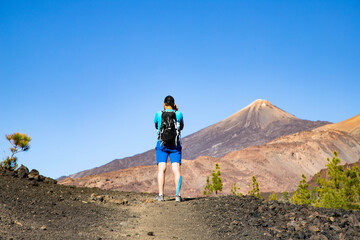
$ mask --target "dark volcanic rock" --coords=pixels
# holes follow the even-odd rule
[[[305,205],[292,205],[275,201],[265,201],[249,196],[238,197],[232,196],[222,196],[224,197],[204,198],[194,203],[195,206],[194,211],[198,211],[213,231],[214,239],[314,239],[360,239],[360,230],[359,226],[360,212],[351,210],[316,208]]]
[[[113,230],[120,232],[123,227],[117,223],[125,221],[129,218],[127,211],[116,201],[121,201],[121,204],[127,204],[124,199],[128,199],[134,202],[131,194],[111,191],[106,191],[94,188],[77,188],[55,184],[53,184],[55,180],[41,176],[37,171],[33,169],[31,179],[16,177],[15,171],[9,171],[1,169],[0,172],[0,240],[6,239],[100,239],[99,235],[103,239],[121,239],[109,236],[114,236]],[[90,197],[93,193],[97,195],[106,195],[112,202],[99,204],[91,201]]]
[[[29,170],[26,166],[22,165],[15,171],[17,172],[17,176],[20,178],[24,178],[28,176],[29,172]]]
[[[201,221],[201,228],[213,236],[209,238],[201,235],[190,239],[252,239],[360,239],[360,212],[351,210],[315,208],[304,205],[293,205],[276,201],[267,201],[248,196],[239,197],[231,196],[186,199],[180,205],[170,201],[159,203],[153,203],[153,197],[147,194],[129,193],[102,190],[97,188],[80,188],[55,184],[48,184],[40,180],[21,178],[9,175],[9,171],[0,171],[0,239],[129,239],[123,229],[129,224],[128,219],[142,216],[133,215],[149,204],[154,204],[153,209],[157,212],[166,209],[171,212],[188,210],[187,215],[193,217],[170,218],[180,224],[187,220],[197,221],[191,223],[195,229]],[[149,227],[141,239],[146,239],[153,236],[157,238],[161,231]],[[129,213],[128,205],[137,210]],[[146,212],[150,217],[152,212]],[[130,224],[141,223],[137,221]],[[188,227],[184,231],[189,231]]]
[[[34,169],[32,169],[28,175],[28,178],[31,180],[40,180],[40,175],[38,170]]]
[[[53,184],[57,184],[57,180],[51,179],[53,178],[44,177],[44,181],[43,179],[44,183]]]

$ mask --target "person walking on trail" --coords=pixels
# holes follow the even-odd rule
[[[184,128],[183,114],[179,111],[174,99],[172,96],[167,96],[164,101],[164,110],[156,112],[154,123],[157,130],[158,135],[158,139],[156,147],[156,157],[158,169],[157,176],[159,192],[158,196],[155,197],[155,200],[160,201],[164,201],[164,194],[165,174],[167,165],[167,161],[168,157],[170,157],[172,168],[174,175],[174,179],[176,192],[175,201],[179,202],[183,201],[180,195],[181,177],[181,159],[182,149],[180,141],[180,131]]]

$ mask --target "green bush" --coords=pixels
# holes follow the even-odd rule
[[[210,183],[210,179],[208,176],[206,181],[207,183],[204,189],[203,194],[205,195],[209,195],[214,192],[217,196],[218,191],[222,191],[222,187],[223,185],[222,180],[220,176],[221,175],[220,168],[219,164],[217,162],[213,171],[212,169],[212,183]]]
[[[252,184],[252,188],[248,193],[248,195],[251,195],[261,199],[262,198],[260,194],[259,184],[258,183],[255,176],[253,176],[252,179],[253,183]],[[249,185],[250,187],[250,184]]]
[[[281,197],[280,200],[280,201],[285,202],[289,202],[289,194],[286,190],[285,192],[283,192]]]
[[[0,166],[4,168],[9,170],[13,170],[17,168],[17,157],[15,156],[14,155],[20,152],[27,151],[30,147],[29,142],[31,141],[31,137],[21,133],[14,133],[5,136],[12,146],[10,150],[12,154],[11,156],[7,156],[6,159],[1,162],[0,161]]]
[[[360,172],[359,168],[356,164],[350,169],[344,170],[344,166],[340,165],[341,161],[338,157],[337,152],[334,152],[334,155],[332,159],[327,158],[328,164],[327,163],[328,173],[328,178],[320,178],[320,176],[317,177],[316,181],[319,186],[315,188],[316,194],[314,202],[314,206],[330,208],[358,209],[360,209]]]
[[[230,190],[233,195],[236,196],[242,196],[243,194],[239,192],[236,191],[240,190],[240,187],[237,186],[236,183],[234,183]]]
[[[273,190],[269,197],[269,201],[275,200],[279,200],[278,199],[276,194]]]
[[[298,205],[307,204],[311,204],[310,194],[310,190],[308,189],[308,185],[306,179],[306,177],[303,173],[302,175],[302,179],[299,184],[297,190],[295,191],[290,199],[290,202],[294,204],[300,204]]]
[[[333,208],[356,209],[360,209],[360,169],[356,164],[350,169],[344,169],[344,166],[340,165],[341,161],[338,157],[337,151],[334,155],[332,159],[327,158],[328,163],[327,165],[327,177],[323,178],[322,179],[318,173],[316,180],[318,186],[314,188],[310,191],[306,182],[306,177],[303,175],[297,190],[294,193],[291,198],[291,203],[302,204],[308,204],[317,207]]]

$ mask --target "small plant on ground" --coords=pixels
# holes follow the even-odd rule
[[[290,199],[290,202],[294,204],[300,204],[298,205],[307,204],[311,204],[310,194],[310,190],[308,189],[308,185],[306,179],[306,177],[303,173],[302,175],[302,180],[300,180],[300,182],[296,191],[295,191]]]
[[[278,200],[278,199],[276,194],[273,190],[269,197],[269,201]]]
[[[203,194],[205,195],[209,195],[214,192],[217,196],[218,191],[222,191],[222,185],[223,187],[221,176],[220,178],[221,173],[219,164],[217,162],[213,171],[212,169],[212,174],[211,182],[213,183],[210,183],[210,177],[207,177],[206,183],[207,183],[204,189]]]
[[[31,137],[21,133],[14,133],[5,136],[12,146],[10,150],[12,154],[11,156],[7,156],[6,159],[1,162],[0,165],[2,167],[9,170],[13,170],[17,168],[17,158],[15,154],[29,150],[30,147],[29,142],[31,141]]]
[[[252,181],[252,188],[248,193],[248,195],[251,195],[261,199],[262,198],[260,194],[259,184],[258,183],[255,176],[253,176],[252,179],[253,183]],[[250,184],[249,185],[250,187]]]
[[[236,183],[234,183],[230,190],[233,195],[236,196],[242,196],[243,194],[239,192],[236,191],[240,190],[240,187],[237,186]]]
[[[283,192],[281,197],[280,200],[282,202],[289,202],[289,194],[286,190],[285,192]]]

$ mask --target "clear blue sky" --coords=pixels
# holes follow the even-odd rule
[[[32,136],[31,148],[28,152],[19,154],[19,163],[38,170],[43,174],[55,178],[105,164],[114,159],[133,155],[155,147],[156,135],[153,120],[156,111],[161,109],[164,96],[172,94],[184,115],[185,125],[183,136],[190,134],[225,118],[257,99],[265,99],[288,112],[302,119],[338,122],[360,113],[360,1],[217,1],[89,1],[32,1],[0,0],[0,140],[1,160],[8,154],[9,144],[3,135],[19,131]]]

